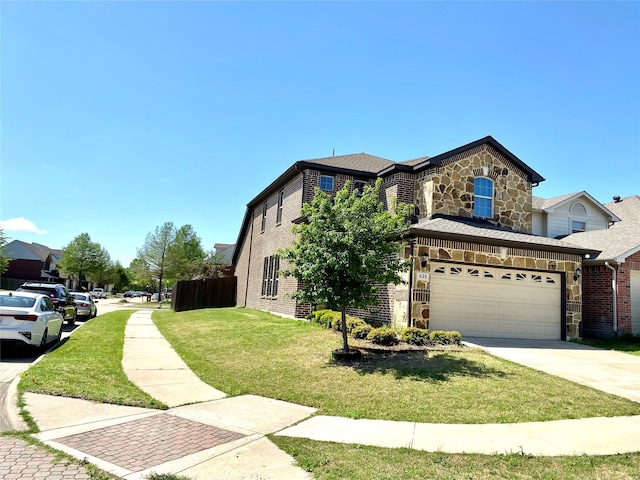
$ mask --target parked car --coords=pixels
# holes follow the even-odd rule
[[[106,299],[106,293],[104,289],[102,288],[94,288],[90,293],[93,298],[100,299]]]
[[[77,311],[77,316],[82,317],[86,319],[90,319],[97,316],[97,307],[92,297],[89,293],[77,292],[72,293],[74,301],[76,305]]]
[[[31,282],[26,282],[19,287],[16,292],[26,291],[48,295],[55,306],[57,311],[62,315],[64,319],[68,324],[73,325],[75,324],[76,316],[76,306],[68,289],[62,284],[45,283]]]
[[[158,301],[158,293],[153,293],[151,296],[151,301]],[[162,296],[162,300],[166,300],[166,296],[163,292]]]
[[[48,343],[60,341],[62,332],[63,318],[48,295],[39,293],[23,291],[19,292],[0,292],[0,343],[5,344],[24,345],[44,349]]]
[[[123,295],[124,298],[131,298],[136,296],[134,291],[125,291]]]

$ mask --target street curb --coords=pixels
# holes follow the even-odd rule
[[[7,414],[6,418],[7,418],[13,430],[20,431],[26,431],[30,429],[20,414],[20,409],[18,406],[18,395],[17,386],[21,378],[22,373],[13,379],[8,388],[5,406],[5,410]]]

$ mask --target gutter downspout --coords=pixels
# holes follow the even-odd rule
[[[604,265],[610,270],[612,271],[612,286],[613,308],[613,332],[617,333],[618,330],[617,325],[617,270],[609,264],[608,260]]]

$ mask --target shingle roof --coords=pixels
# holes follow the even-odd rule
[[[418,223],[411,226],[410,233],[420,236],[457,236],[460,241],[462,236],[472,241],[477,241],[495,244],[518,244],[524,247],[537,248],[549,251],[566,251],[570,253],[580,254],[589,253],[595,249],[574,244],[565,240],[559,240],[551,238],[517,232],[493,225],[486,221],[475,219],[466,219],[458,217],[447,217],[438,215],[430,219],[426,218],[421,219]]]
[[[572,193],[554,197],[546,199],[544,198],[533,196],[532,199],[532,207],[536,210],[541,210],[553,207],[565,201],[566,200],[586,192],[575,192],[577,193]]]
[[[628,224],[626,225],[619,225],[606,229],[575,233],[564,238],[565,241],[585,247],[601,250],[600,254],[584,261],[587,263],[600,262],[612,260],[618,263],[623,262],[625,258],[635,253],[640,250],[640,224]]]
[[[624,227],[630,223],[640,224],[640,196],[636,195],[632,195],[621,199],[617,202],[613,201],[603,205],[622,220],[616,224],[615,223],[616,228]]]
[[[353,154],[306,160],[303,163],[316,163],[319,165],[337,168],[341,168],[351,170],[356,170],[371,173],[376,173],[396,163],[396,162],[364,153]]]

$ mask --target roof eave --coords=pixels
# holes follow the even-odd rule
[[[441,166],[443,160],[486,143],[490,145],[499,151],[512,162],[524,170],[530,177],[531,183],[538,184],[545,180],[543,177],[517,157],[497,141],[491,136],[487,136],[483,138],[431,158],[419,164],[415,165],[413,170],[417,172],[431,166]]]
[[[578,255],[582,256],[589,255],[597,255],[601,251],[575,246],[558,246],[539,244],[533,244],[529,242],[520,242],[515,240],[499,239],[474,235],[460,234],[422,229],[418,227],[410,227],[409,234],[418,237],[424,237],[436,239],[460,241],[463,236],[465,242],[517,248],[525,248],[531,250],[536,250],[550,252],[558,252]]]

